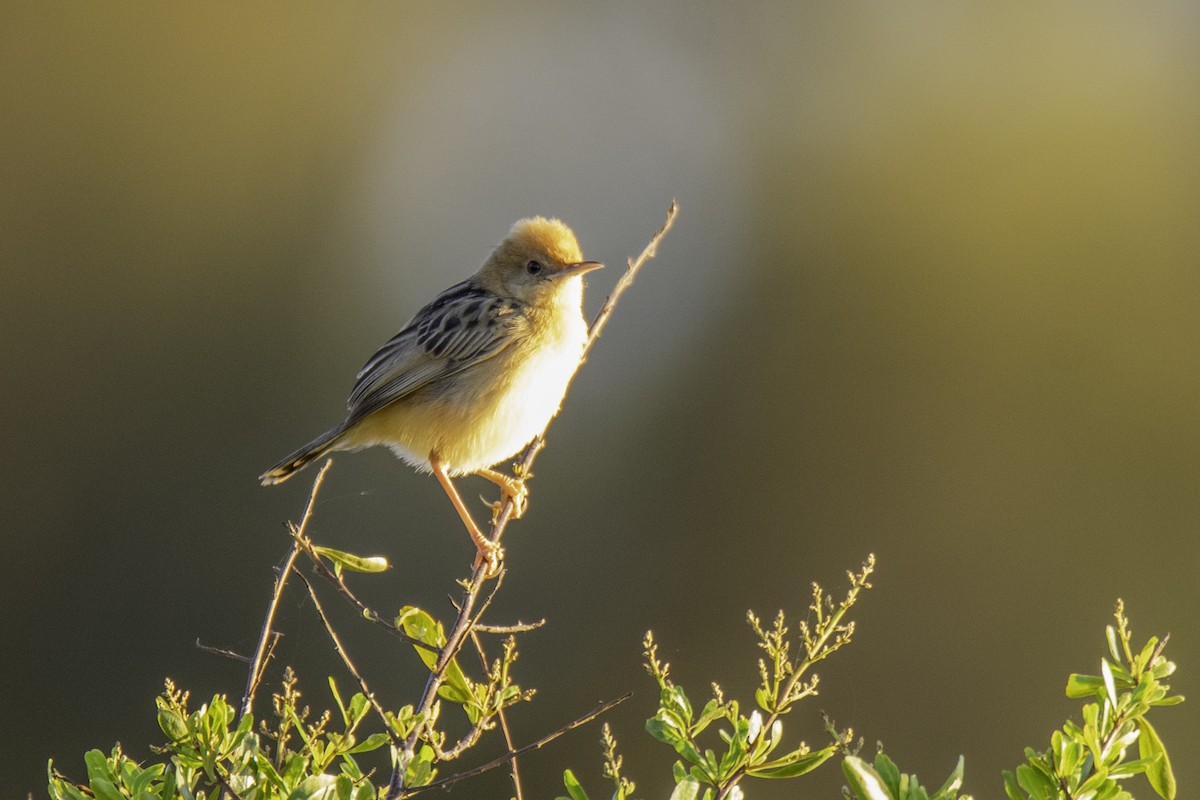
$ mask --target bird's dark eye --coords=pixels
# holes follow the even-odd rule
[[[531,275],[537,275],[541,272],[543,268],[541,263],[535,260],[530,260],[525,266],[527,273]]]

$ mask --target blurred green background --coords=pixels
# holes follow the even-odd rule
[[[1194,695],[1199,667],[1200,468],[1200,14],[1194,4],[844,4],[822,3],[443,6],[406,4],[16,4],[0,10],[0,400],[8,433],[0,486],[3,540],[0,792],[41,796],[46,758],[80,777],[84,749],[120,741],[136,755],[158,739],[152,700],[167,675],[203,698],[242,690],[244,667],[195,650],[194,641],[249,652],[309,477],[268,491],[253,476],[338,419],[357,368],[428,297],[471,272],[518,216],[557,214],[576,229],[586,254],[614,267],[591,277],[590,313],[678,197],[682,216],[579,376],[538,465],[530,513],[507,537],[509,577],[494,609],[497,621],[548,617],[547,628],[525,638],[520,676],[540,697],[512,715],[518,741],[529,741],[616,694],[637,692],[611,719],[644,798],[668,794],[670,754],[640,733],[655,697],[638,655],[642,632],[653,627],[678,678],[698,693],[711,679],[750,701],[757,654],[743,620],[746,607],[802,615],[813,578],[840,592],[843,571],[878,553],[877,587],[860,602],[858,641],[825,666],[820,695],[785,733],[821,741],[820,708],[936,785],[964,753],[969,792],[1000,797],[999,774],[1079,708],[1062,696],[1068,671],[1096,672],[1114,599],[1126,598],[1137,637],[1170,631],[1180,691]],[[441,614],[473,552],[440,489],[382,452],[337,457],[313,525],[324,544],[389,556],[395,570],[361,585],[381,609],[415,601]],[[325,674],[341,674],[305,600],[285,598],[278,666],[296,664],[309,701],[326,706]],[[416,698],[417,660],[339,610],[361,665],[395,706]],[[587,728],[524,760],[530,796],[553,797],[565,766],[599,788],[598,726]],[[1200,729],[1194,700],[1157,718],[1186,795],[1197,787]],[[803,786],[748,784],[750,798],[835,797],[841,774],[831,765]],[[457,789],[466,796],[508,796],[503,774]]]

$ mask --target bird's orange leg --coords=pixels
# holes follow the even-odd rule
[[[499,545],[487,539],[474,521],[439,459],[431,455],[430,460],[431,469],[451,501],[478,550],[475,566],[486,564],[487,573],[489,577],[498,573],[503,556],[503,550]]]
[[[505,499],[511,500],[513,504],[513,518],[520,519],[523,515],[528,505],[528,492],[523,479],[510,476],[489,468],[483,468],[474,473],[484,478],[498,486],[502,491],[501,502]],[[499,504],[486,503],[494,509],[499,509]]]

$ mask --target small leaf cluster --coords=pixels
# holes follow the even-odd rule
[[[256,730],[251,714],[238,718],[235,709],[220,694],[193,712],[188,709],[188,693],[179,691],[168,679],[164,694],[158,698],[158,723],[169,741],[158,751],[168,757],[166,761],[143,767],[126,755],[118,745],[108,757],[97,749],[86,753],[87,783],[75,783],[48,764],[49,793],[52,800],[188,800],[234,796],[247,800],[374,800],[377,792],[353,756],[376,749],[387,741],[385,734],[376,734],[359,741],[355,731],[368,713],[368,699],[358,693],[345,705],[330,680],[342,719],[341,731],[332,731],[328,712],[310,723],[308,709],[300,707],[294,676],[288,671],[282,693],[275,696],[275,721]]]
[[[697,714],[683,688],[670,679],[668,665],[659,661],[653,636],[648,633],[644,642],[647,667],[660,686],[659,711],[646,722],[646,730],[654,738],[671,746],[681,758],[674,766],[674,776],[677,784],[689,779],[718,792],[746,776],[766,778],[797,777],[817,767],[837,752],[838,742],[813,752],[803,741],[795,749],[778,758],[770,758],[782,740],[782,721],[778,716],[791,710],[791,702],[784,702],[764,720],[762,711],[772,711],[763,703],[748,715],[743,714],[736,699],[726,702],[719,686],[713,685],[713,696]],[[726,747],[720,755],[711,748],[702,748],[699,739],[712,724],[721,721],[729,722],[732,729],[719,729],[718,734]]]
[[[971,800],[970,796],[957,794],[963,783],[964,759],[960,756],[956,766],[949,777],[936,792],[931,793],[921,785],[915,775],[902,774],[892,760],[880,750],[872,765],[857,756],[849,755],[843,760],[842,767],[847,783],[844,792],[845,796],[854,800]]]
[[[515,638],[509,636],[505,641],[501,656],[491,663],[483,680],[474,680],[467,676],[456,657],[451,657],[440,671],[442,680],[437,692],[438,699],[424,716],[415,713],[411,705],[403,707],[397,715],[387,714],[386,721],[400,740],[420,743],[401,755],[405,771],[404,786],[410,789],[426,786],[435,778],[437,763],[456,759],[476,744],[484,732],[495,729],[500,712],[515,703],[531,699],[534,690],[523,691],[511,679],[511,668],[517,657]],[[413,641],[415,650],[431,673],[438,671],[438,662],[448,643],[443,625],[426,612],[414,606],[406,606],[400,610],[393,624]],[[443,701],[459,706],[470,724],[470,730],[449,746],[447,734],[438,727]]]
[[[438,691],[438,697],[461,707],[472,725],[479,727],[481,732],[494,727],[496,717],[502,709],[533,696],[533,691],[523,692],[511,679],[511,668],[517,657],[515,638],[510,636],[505,641],[501,656],[492,663],[484,681],[475,681],[468,677],[455,657],[449,660],[445,669],[444,680]],[[414,648],[428,669],[434,670],[440,653],[447,643],[443,625],[426,612],[414,606],[403,607],[395,621],[396,627],[402,630],[410,637],[428,646]]]
[[[726,700],[720,686],[712,683],[710,698],[697,711],[684,688],[671,678],[669,665],[660,660],[653,634],[649,631],[642,642],[646,668],[659,686],[659,708],[646,724],[646,731],[655,739],[672,747],[679,758],[672,769],[676,785],[671,800],[740,798],[743,794],[739,784],[744,778],[781,779],[798,777],[815,769],[847,746],[854,736],[850,731],[840,733],[828,725],[832,743],[815,750],[802,741],[782,754],[776,752],[783,742],[782,717],[792,711],[798,702],[817,693],[818,677],[809,673],[813,666],[850,642],[855,626],[844,619],[863,589],[871,587],[868,579],[875,567],[872,555],[857,573],[848,573],[850,588],[845,597],[837,603],[814,583],[808,618],[798,623],[799,637],[791,637],[782,611],[777,614],[772,624],[765,627],[754,613],[748,613],[748,621],[766,655],[758,661],[760,684],[754,695],[757,708],[745,714],[737,700]],[[587,795],[569,770],[563,778],[571,800],[587,800]],[[617,782],[613,800],[623,800],[631,794],[633,784]],[[619,771],[611,768],[612,756],[606,756],[606,774]],[[716,747],[710,732],[714,729],[722,746]]]
[[[1183,701],[1183,696],[1170,694],[1170,687],[1163,681],[1175,672],[1175,664],[1162,656],[1166,641],[1153,636],[1135,653],[1123,604],[1118,600],[1114,624],[1105,627],[1110,658],[1102,658],[1099,676],[1072,674],[1067,682],[1066,695],[1072,698],[1095,698],[1082,709],[1083,724],[1070,722],[1052,735],[1050,748],[1040,753],[1028,747],[1025,752],[1027,763],[1004,773],[1005,789],[1010,800],[1131,800],[1132,795],[1120,786],[1119,781],[1144,773],[1154,791],[1165,800],[1176,798],[1176,782],[1166,750],[1156,730],[1145,717],[1151,707],[1175,705]],[[1127,760],[1127,753],[1136,744],[1139,758]]]

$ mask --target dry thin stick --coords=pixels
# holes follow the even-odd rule
[[[358,683],[363,694],[368,700],[382,721],[385,731],[395,746],[402,746],[403,742],[388,722],[387,714],[364,679],[351,660],[348,653],[337,635],[318,598],[312,584],[305,575],[296,570],[296,574],[304,583],[315,608],[337,652],[348,670]]]
[[[658,245],[673,225],[677,212],[677,203],[673,200],[668,210],[665,222],[652,237],[648,245],[637,258],[628,260],[626,271],[619,280],[594,319],[589,329],[589,338],[584,348],[584,358],[600,335],[621,296],[632,284],[637,274],[645,263],[656,256]]]
[[[276,576],[274,592],[261,630],[258,644],[251,663],[241,707],[240,717],[251,713],[254,695],[265,671],[266,665],[265,655],[273,621],[287,580],[299,552],[298,545],[294,542],[287,554],[284,565]],[[315,478],[298,531],[302,537],[311,517],[317,495],[326,475],[332,464],[332,459],[327,459]]]
[[[418,717],[427,717],[443,682],[445,670],[464,644],[474,616],[474,608],[483,585],[488,579],[488,565],[481,563],[474,568],[457,618],[427,681],[416,710]],[[589,334],[580,362],[581,366],[588,352],[597,340],[620,298],[629,287],[644,264],[656,255],[657,246],[672,226],[677,213],[677,205],[673,200],[663,225],[651,238],[650,242],[638,257],[627,262],[627,268],[589,327]],[[387,800],[394,800],[408,794],[402,782],[406,766],[412,759],[421,731],[421,726],[416,726],[407,738],[399,761],[390,779]],[[515,509],[512,498],[504,498],[500,508],[493,521],[487,538],[493,543],[498,544]],[[515,469],[517,476],[527,476],[537,455],[545,445],[544,431],[528,445]]]
[[[229,649],[204,645],[197,636],[194,646],[203,652],[221,656],[248,664],[250,663],[251,659]]]
[[[510,760],[510,774],[514,788],[515,800],[523,800],[523,792],[518,763],[515,754]],[[502,706],[497,709],[497,714],[506,746],[510,752],[514,751],[514,745],[505,710]],[[479,656],[482,668],[486,674],[489,668],[487,658],[477,628],[470,630],[470,636]]]
[[[511,625],[493,625],[481,623],[477,623],[474,627],[472,633],[479,633],[508,635],[533,631],[543,627],[547,622],[545,617],[535,622],[529,623],[523,623],[519,622]]]
[[[404,790],[406,797],[437,788],[447,788],[464,779],[478,775],[498,767],[520,755],[536,750],[574,729],[590,722],[631,697],[632,693],[627,694],[611,701],[604,702],[591,711],[570,723],[531,743],[509,752],[479,766],[418,787]]]

